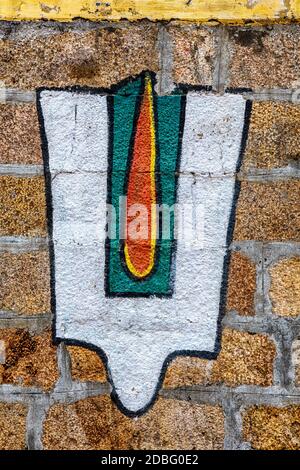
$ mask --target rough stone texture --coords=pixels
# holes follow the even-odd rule
[[[40,140],[40,133],[35,104],[20,104],[16,105],[8,104],[0,104],[0,163],[38,164],[42,164],[42,160]]]
[[[183,28],[180,26],[171,26],[168,29],[173,45],[173,79],[175,83],[183,83],[193,85],[212,85],[213,68],[216,52],[215,30],[192,26]]]
[[[0,41],[1,78],[7,87],[15,87],[23,89],[34,89],[40,86],[55,86],[64,87],[72,85],[79,85],[101,87],[108,87],[129,76],[137,74],[146,69],[157,70],[158,64],[158,53],[156,49],[157,27],[153,25],[133,25],[129,27],[118,27],[77,32],[61,32],[57,29],[54,34],[49,33],[36,35],[34,29],[31,35],[27,33],[23,39],[15,37],[8,37]]]
[[[229,46],[231,58],[229,66],[229,76],[228,85],[232,87],[245,87],[254,89],[265,88],[288,88],[293,86],[296,81],[300,80],[300,56],[299,52],[300,36],[300,30],[299,26],[291,26],[287,27],[278,25],[268,29],[264,28],[230,28],[230,41]]]
[[[220,354],[212,369],[212,381],[218,383],[223,382],[230,386],[236,386],[242,384],[266,386],[272,385],[273,381],[273,364],[275,357],[276,351],[274,343],[267,335],[259,334],[254,334],[227,329],[223,331],[222,344],[222,349]]]
[[[299,338],[295,340],[294,339],[292,346],[292,361],[294,369],[294,379],[295,385],[300,386],[300,338]]]
[[[249,316],[254,315],[254,298],[256,287],[256,268],[254,263],[245,255],[235,251],[231,256],[227,294],[227,311],[235,310],[240,315]]]
[[[42,236],[46,235],[46,218],[44,178],[40,177],[25,178],[9,176],[1,176],[0,179],[0,236],[17,235],[38,236]]]
[[[253,102],[250,125],[246,150],[243,162],[243,170],[246,171],[256,168],[267,169],[279,167],[284,167],[288,165],[296,166],[300,158],[300,106],[294,104],[288,103],[270,102]]]
[[[21,404],[15,403],[0,403],[0,426],[1,430],[0,437],[0,450],[25,450],[26,446],[26,439],[25,435],[26,429],[26,423],[27,407]]]
[[[236,223],[234,233],[235,240],[257,240],[300,241],[300,208],[299,204],[300,192],[300,180],[286,180],[284,181],[277,181],[260,183],[244,181],[241,185],[241,190],[239,198],[236,216]]]
[[[47,251],[23,253],[16,254],[8,253],[0,253],[0,309],[29,315],[47,312],[50,312],[50,285],[49,256]]]
[[[4,341],[5,348],[4,352],[5,362],[0,365],[0,384],[8,384],[21,385],[27,387],[38,387],[48,391],[53,388],[58,377],[56,358],[56,348],[53,346],[50,332],[46,332],[39,336],[31,336],[27,330],[21,329],[0,329],[0,340]]]
[[[300,406],[290,406],[283,408],[277,408],[269,406],[253,406],[244,412],[243,421],[243,435],[245,440],[249,441],[254,449],[261,450],[300,450]]]
[[[295,316],[300,315],[300,257],[295,257],[282,260],[270,268],[271,281],[271,285],[269,293],[273,308],[274,313],[281,316]]]
[[[178,180],[178,203],[194,204],[199,223],[190,225],[185,219],[184,233],[179,235],[176,254],[176,266],[175,295],[164,301],[152,294],[163,295],[171,291],[169,269],[171,241],[163,240],[160,251],[160,259],[155,265],[156,273],[139,283],[124,271],[118,242],[112,242],[109,252],[110,262],[105,270],[104,243],[99,243],[106,229],[105,206],[107,199],[105,173],[95,171],[102,166],[107,169],[107,132],[96,140],[107,118],[107,105],[102,96],[88,95],[77,97],[75,93],[44,91],[41,96],[41,104],[49,143],[49,167],[52,175],[53,227],[55,235],[54,246],[57,295],[56,299],[57,333],[59,337],[88,343],[101,348],[109,359],[111,377],[123,406],[135,412],[150,403],[158,383],[163,362],[172,351],[180,350],[215,351],[216,323],[219,316],[221,287],[228,226],[235,184],[234,177],[221,178],[220,174],[235,168],[239,157],[245,107],[245,101],[241,95],[189,95],[186,110],[186,131],[183,137],[182,173]],[[171,128],[165,135],[169,137],[161,147],[160,161],[165,160],[162,198],[169,203],[173,200],[174,167],[168,165],[170,161],[175,162],[178,149],[178,135],[176,122],[170,121],[172,113],[180,119],[179,107],[175,106],[173,97],[167,97],[162,101],[169,102],[167,110],[161,115],[162,121]],[[128,175],[125,171],[124,162],[132,145],[131,133],[127,132],[127,138],[118,143],[116,149],[124,149],[124,154],[114,153],[113,162],[119,170],[112,174],[112,201],[124,194],[124,186]],[[77,172],[56,174],[56,167],[70,152],[72,148],[71,164],[76,164]],[[150,293],[148,300],[125,296],[126,292]],[[140,262],[148,263],[145,250],[139,245]],[[119,122],[127,119],[129,113],[120,109]],[[112,294],[123,295],[122,299],[106,295],[105,284]],[[201,171],[212,172],[213,178],[198,175]],[[136,181],[135,188],[139,187],[139,181],[146,181],[141,177],[130,182]],[[221,158],[223,145],[226,149],[226,159]],[[96,111],[96,119],[92,123],[89,116]],[[204,232],[200,231],[205,217]],[[140,203],[149,199],[143,195]],[[147,168],[146,159],[141,168]],[[148,133],[141,128],[142,136]],[[144,160],[142,155],[136,162]],[[190,246],[191,234],[194,239]],[[190,174],[194,170],[198,176]],[[70,311],[73,318],[69,322]]]
[[[164,383],[165,388],[173,388],[198,384],[207,385],[219,383],[225,384],[232,387],[245,384],[250,385],[270,386],[273,382],[273,364],[276,350],[273,341],[269,339],[267,335],[253,334],[233,330],[226,328],[222,334],[222,348],[217,360],[213,361],[194,358],[181,357],[176,358],[170,365],[167,371]]]
[[[178,356],[169,364],[164,380],[163,387],[168,388],[173,388],[196,385],[206,385],[210,384],[211,380],[211,370],[213,365],[213,361],[206,360],[193,357],[182,356]]]
[[[103,396],[79,401],[70,405],[56,404],[50,410],[44,424],[44,434],[43,441],[45,449],[79,449],[98,450],[107,449],[111,450],[136,449],[156,450],[163,449],[223,449],[224,431],[224,421],[222,409],[218,406],[204,405],[169,399],[159,399],[148,413],[138,419],[132,420],[119,412],[108,396]]]
[[[96,353],[85,348],[74,346],[68,346],[67,349],[69,353],[71,361],[71,371],[73,380],[82,381],[86,381],[99,382],[103,383],[106,382],[106,373],[104,365],[101,359]]]

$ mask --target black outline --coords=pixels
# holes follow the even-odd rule
[[[174,351],[165,358],[160,374],[158,378],[156,387],[151,399],[144,407],[134,412],[126,408],[122,403],[117,394],[109,369],[107,356],[102,349],[92,344],[82,341],[56,337],[56,312],[55,289],[55,257],[53,239],[53,219],[51,181],[51,175],[49,165],[49,161],[48,146],[40,100],[41,94],[44,90],[68,91],[81,93],[98,94],[108,94],[107,100],[108,110],[112,103],[112,94],[122,86],[134,80],[141,75],[135,77],[131,77],[108,89],[100,88],[77,87],[54,88],[37,88],[37,109],[40,129],[46,188],[47,219],[49,239],[50,265],[51,309],[53,314],[52,333],[53,342],[56,346],[62,342],[68,345],[72,345],[84,347],[97,353],[102,360],[105,366],[109,382],[112,387],[111,397],[119,409],[128,417],[135,417],[140,416],[149,410],[153,405],[161,388],[166,372],[168,366],[173,359],[179,356],[186,356],[212,360],[217,358],[221,348],[221,340],[222,328],[221,323],[225,313],[226,299],[227,295],[228,273],[231,251],[229,247],[233,237],[236,213],[236,208],[241,185],[237,178],[235,178],[235,185],[226,239],[227,245],[226,253],[224,257],[222,282],[220,292],[219,316],[217,323],[217,327],[214,352],[189,350],[182,350]],[[236,174],[241,166],[247,141],[249,128],[252,105],[251,100],[246,100],[242,137],[239,158],[236,167]],[[184,103],[181,118],[183,120],[182,131],[180,138],[181,143],[184,130],[184,126],[186,95],[187,91],[198,91],[211,92],[215,94],[210,86],[192,86],[183,84],[178,86],[177,90],[184,93]],[[252,91],[247,89],[237,88],[226,90],[224,92],[237,94]],[[110,145],[112,145],[111,132],[111,124],[109,124],[109,139]],[[179,166],[176,170],[178,174]],[[130,297],[127,293],[126,297]]]

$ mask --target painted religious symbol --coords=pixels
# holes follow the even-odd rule
[[[155,91],[155,74],[146,72],[121,83],[109,90],[87,89],[43,89],[38,91],[38,105],[43,143],[51,256],[52,305],[55,317],[54,340],[94,349],[104,360],[113,389],[113,397],[122,411],[132,416],[143,413],[153,402],[161,385],[167,365],[176,355],[187,355],[210,359],[216,358],[220,349],[220,324],[225,302],[229,252],[239,186],[235,176],[240,165],[246,141],[251,106],[237,89],[219,96],[207,88],[191,88],[180,86],[169,96],[158,96]]]

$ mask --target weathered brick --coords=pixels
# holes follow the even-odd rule
[[[128,27],[119,27],[101,28],[91,31],[61,32],[57,29],[51,32],[47,29],[47,34],[36,33],[34,29],[21,39],[15,36],[6,38],[0,41],[0,53],[1,77],[6,86],[24,89],[34,89],[41,86],[55,86],[64,87],[72,85],[79,85],[101,87],[108,87],[126,78],[137,74],[146,69],[157,70],[158,66],[158,53],[156,49],[156,43],[158,28],[154,25],[132,25]]]
[[[224,421],[222,409],[218,406],[204,405],[170,399],[158,399],[151,410],[141,417],[134,419],[128,418],[119,411],[107,396],[103,396],[79,401],[70,405],[56,404],[49,411],[44,424],[43,444],[45,449],[93,449],[100,450],[105,449],[114,450],[137,449],[155,450],[164,449],[222,449],[224,437]]]
[[[293,341],[292,346],[292,360],[294,371],[294,381],[296,386],[300,386],[300,338],[298,338]]]
[[[47,251],[23,253],[14,254],[10,253],[0,253],[0,309],[29,315],[47,312],[50,312],[50,284],[49,261],[49,255]]]
[[[300,406],[291,406],[280,408],[269,406],[254,406],[245,411],[243,418],[243,435],[245,440],[249,441],[254,449],[261,450],[300,450]]]
[[[224,383],[230,386],[236,386],[244,384],[252,385],[269,386],[273,384],[273,365],[276,351],[274,343],[267,335],[261,334],[254,334],[227,329],[223,332],[222,345],[222,349],[219,356],[212,369],[211,376],[214,383]]]
[[[233,252],[231,256],[229,272],[229,276],[227,294],[227,311],[234,310],[240,315],[249,316],[254,315],[254,297],[256,289],[256,268],[254,263],[244,254],[237,252]]]
[[[278,181],[258,183],[244,181],[241,185],[241,189],[237,209],[234,236],[234,240],[256,240],[265,241],[270,240],[284,241],[288,240],[293,241],[300,241],[300,208],[299,204],[300,194],[300,181],[294,180],[286,180],[284,181]]]
[[[0,163],[38,164],[42,163],[40,136],[39,127],[36,108],[35,104],[20,104],[16,105],[8,104],[0,104]]]
[[[296,25],[282,26],[278,25],[271,28],[230,28],[230,53],[231,59],[229,65],[229,76],[228,85],[232,87],[245,87],[254,89],[265,88],[291,88],[300,78],[300,51],[299,47],[300,41],[300,28]]]
[[[184,27],[180,26],[172,26],[167,29],[170,36],[173,47],[173,79],[175,83],[183,83],[193,85],[212,85],[213,68],[216,52],[216,45],[215,30],[201,27],[193,25],[193,26]]]
[[[200,384],[204,385],[223,384],[230,386],[251,385],[270,386],[273,382],[273,364],[276,352],[274,343],[267,335],[242,332],[226,328],[222,333],[222,349],[216,361],[185,357],[177,357],[170,365],[165,376],[164,387],[171,388]]]
[[[267,169],[280,167],[284,167],[288,165],[296,165],[300,158],[300,106],[294,104],[266,101],[268,102],[253,102],[247,145],[244,157],[243,166],[244,171],[255,169]]]
[[[290,2],[291,8],[291,12],[294,18],[300,17],[300,4],[298,0],[291,0],[291,4]]]
[[[34,177],[30,178],[7,176],[0,176],[0,236],[17,235],[38,236],[42,236],[46,235],[46,219],[45,196],[44,178],[40,177]]]
[[[17,403],[0,403],[0,425],[1,429],[0,438],[0,450],[25,450],[26,446],[26,426],[27,406]]]
[[[73,380],[82,381],[86,381],[99,382],[103,383],[107,381],[106,375],[106,371],[104,365],[102,361],[96,352],[89,350],[85,348],[74,346],[68,346],[67,349],[69,353],[71,361],[71,371]]]
[[[29,387],[37,387],[48,390],[53,388],[58,378],[57,362],[56,357],[56,349],[53,345],[50,331],[37,336],[32,336],[27,330],[21,329],[0,329],[0,340],[4,342],[3,354],[2,354],[4,361],[1,365],[0,374],[0,384],[11,384]]]
[[[139,21],[147,19],[151,21],[162,21],[167,22],[173,19],[184,21],[214,23],[247,24],[251,23],[282,21],[299,19],[300,8],[297,0],[291,0],[287,3],[277,0],[262,0],[257,3],[246,0],[212,0],[208,2],[201,0],[118,0],[107,2],[94,2],[90,0],[78,0],[69,2],[68,0],[54,0],[44,3],[39,0],[22,0],[21,4],[16,0],[4,1],[1,6],[0,19],[9,21],[32,20],[55,20],[59,22],[71,21],[79,18],[92,21],[119,21],[123,19],[134,21]]]
[[[280,261],[273,266],[272,266],[270,270],[271,284],[269,293],[272,304],[273,313],[282,316],[295,316],[300,315],[300,257],[292,257],[294,258],[285,259]]]

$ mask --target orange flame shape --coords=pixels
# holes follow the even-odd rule
[[[125,262],[128,270],[135,278],[142,279],[149,275],[153,269],[155,260],[156,242],[157,223],[156,218],[156,182],[155,178],[156,154],[156,145],[155,122],[153,92],[153,88],[151,76],[145,75],[144,90],[136,125],[128,179],[127,194],[126,235],[124,247]],[[136,231],[134,237],[130,236],[130,226],[138,216],[142,222],[143,229],[141,231],[138,223],[135,224]],[[142,213],[138,209],[134,209],[136,204],[140,205],[146,210]]]

